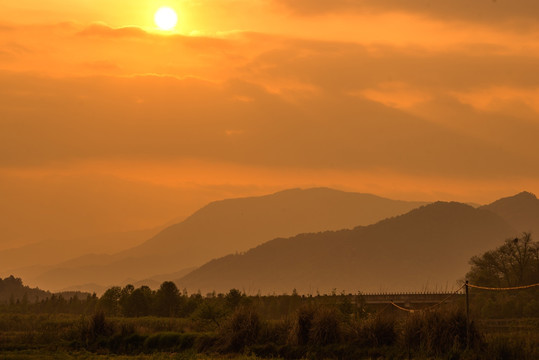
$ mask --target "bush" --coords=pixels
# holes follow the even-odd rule
[[[263,344],[273,343],[274,344],[286,344],[288,340],[292,327],[292,322],[289,318],[282,320],[269,321],[262,323],[259,335],[259,341]]]
[[[303,306],[297,310],[296,314],[296,318],[293,326],[291,332],[290,339],[289,339],[292,344],[305,345],[309,342],[309,338],[313,320],[315,315],[315,309],[311,306]]]
[[[182,334],[180,340],[180,350],[184,351],[185,350],[192,349],[194,346],[197,335],[192,333],[185,333],[187,334]]]
[[[522,359],[526,359],[525,352],[525,347],[522,341],[516,341],[509,339],[505,337],[496,337],[489,341],[486,353],[490,360],[507,360]]]
[[[204,352],[212,350],[216,345],[218,341],[219,337],[217,335],[209,333],[201,333],[203,334],[198,334],[198,336],[194,339],[194,343],[193,346],[195,351],[200,352]]]
[[[392,345],[396,342],[397,336],[395,328],[395,323],[394,319],[391,319],[380,316],[375,316],[365,321],[365,322],[361,328],[360,334],[361,338],[360,341],[369,346],[374,347],[387,346]]]
[[[96,339],[102,336],[104,337],[111,336],[114,330],[112,324],[107,322],[104,312],[100,311],[93,315],[90,321],[90,325],[89,332],[91,339]]]
[[[101,311],[94,314],[90,319],[82,318],[71,326],[71,332],[65,335],[65,339],[71,340],[74,347],[84,346],[86,347],[95,348],[96,344],[102,344],[102,340],[111,336],[114,332],[113,324],[107,321],[103,312]],[[43,332],[43,336],[53,334],[55,333],[48,330]]]
[[[417,314],[412,314],[406,319],[402,325],[402,340],[404,347],[411,351],[418,351],[426,354],[430,356],[437,356],[453,352],[461,352],[467,347],[467,329],[466,316],[463,311],[437,311]],[[478,348],[481,343],[481,338],[473,322],[470,325],[470,347]]]
[[[324,308],[320,308],[314,313],[314,317],[312,319],[311,327],[309,333],[309,339],[311,344],[316,345],[321,345],[323,346],[340,342],[341,337],[340,318],[339,314],[334,309]]]
[[[409,353],[414,350],[419,350],[421,346],[423,334],[423,324],[422,317],[416,314],[412,314],[402,323],[401,328],[401,339],[403,346]]]
[[[136,353],[140,353],[143,350],[144,344],[147,338],[147,336],[145,336],[137,334],[133,334],[124,338],[124,343],[123,352],[130,354]]]
[[[179,349],[181,344],[182,334],[178,333],[170,332],[165,332],[152,335],[147,338],[144,343],[144,347],[145,351],[151,352],[155,350],[163,351],[164,350],[170,351]]]
[[[256,342],[260,332],[261,326],[261,322],[259,316],[253,309],[245,307],[240,307],[233,313],[221,330],[220,334],[223,341],[224,349],[235,352],[238,352],[242,350],[247,346],[254,344]]]

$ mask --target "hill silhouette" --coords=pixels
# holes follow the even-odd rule
[[[9,276],[4,279],[0,278],[0,303],[7,303],[11,301],[21,301],[22,299],[26,299],[26,301],[30,301],[41,300],[51,296],[52,294],[49,292],[41,290],[37,288],[32,288],[25,286],[20,278],[16,278],[13,276]]]
[[[158,274],[172,273],[203,264],[212,259],[232,253],[245,251],[273,238],[294,236],[299,233],[352,228],[359,225],[367,225],[388,217],[398,215],[424,204],[419,202],[396,201],[368,194],[353,193],[324,188],[316,188],[307,190],[295,189],[287,190],[264,196],[223,200],[210,203],[180,223],[168,227],[147,241],[136,247],[109,256],[101,255],[84,256],[53,267],[33,278],[31,282],[50,289],[63,289],[70,286],[93,283],[103,285],[122,283],[127,279],[142,280]]]
[[[302,293],[327,293],[334,289],[352,292],[360,291],[364,292],[437,289],[451,289],[469,268],[468,262],[471,257],[495,246],[507,237],[515,235],[515,229],[499,216],[485,209],[477,209],[461,203],[438,202],[411,211],[407,214],[381,221],[373,225],[346,230],[304,234],[289,238],[278,238],[263,244],[243,254],[231,255],[212,261],[176,281],[178,285],[193,291],[226,291],[231,288],[238,288],[250,293],[291,292],[293,288]]]
[[[534,194],[527,192],[522,192],[513,196],[500,199],[488,205],[481,207],[497,214],[503,218],[519,232],[530,232],[539,235],[539,200]]]
[[[203,261],[235,251],[245,251],[277,236],[291,236],[299,233],[326,230],[337,230],[374,223],[382,219],[404,213],[425,203],[390,200],[370,194],[353,193],[324,188],[302,189],[291,189],[264,196],[224,200],[210,203],[182,222],[164,230],[148,241],[123,253],[129,256],[145,256],[149,254],[163,254],[163,249],[177,253],[188,266],[196,265]]]
[[[31,303],[49,298],[53,296],[53,293],[37,288],[32,288],[23,284],[22,278],[16,278],[12,275],[3,279],[0,277],[0,304],[6,304],[10,302],[27,302]],[[69,299],[75,296],[82,298],[90,295],[89,293],[74,291],[64,292],[55,293],[54,295],[61,296],[65,299]]]
[[[26,279],[42,272],[52,266],[89,253],[98,252],[105,254],[108,253],[115,253],[125,249],[138,245],[157,233],[165,227],[163,226],[157,228],[135,231],[103,234],[94,236],[64,239],[52,239],[33,243],[18,247],[0,250],[0,274],[6,275],[16,272],[21,275]]]

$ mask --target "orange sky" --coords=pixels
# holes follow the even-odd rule
[[[539,60],[539,3],[535,0],[442,0],[425,4],[425,0],[205,0],[191,1],[17,0],[0,4],[0,248],[39,240],[154,227],[190,213],[207,202],[228,197],[257,195],[292,187],[327,186],[409,200],[455,200],[483,203],[524,190],[539,193],[539,75],[536,68]],[[159,31],[153,23],[153,14],[162,5],[177,9],[180,23],[174,32]]]

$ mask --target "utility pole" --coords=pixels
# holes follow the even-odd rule
[[[467,279],[465,284],[466,304],[466,340],[467,348],[469,348],[470,344],[470,323],[469,304],[469,287],[468,285],[469,283]]]

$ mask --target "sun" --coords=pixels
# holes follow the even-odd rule
[[[172,8],[168,7],[160,7],[156,12],[154,16],[155,24],[162,30],[167,30],[165,31],[172,30],[176,26],[178,21],[178,17],[176,13]]]

